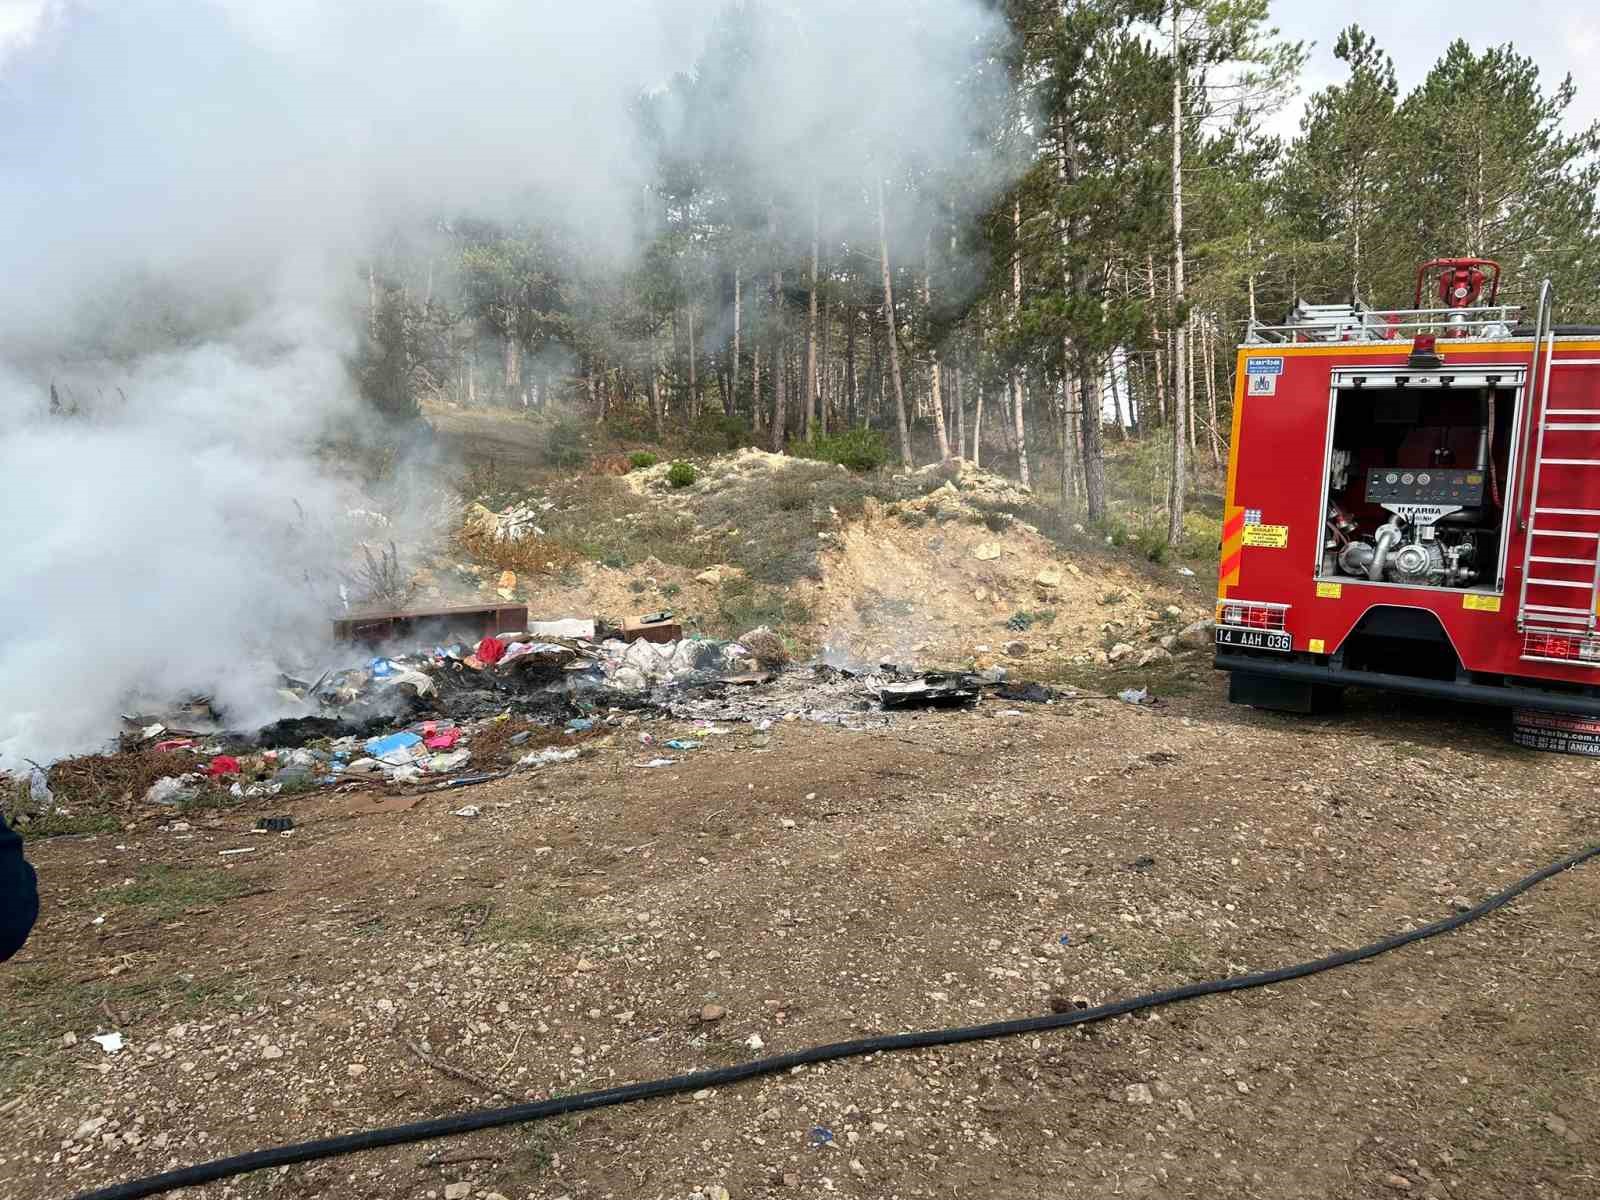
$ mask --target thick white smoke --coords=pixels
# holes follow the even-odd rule
[[[443,214],[550,221],[581,233],[587,245],[626,261],[653,164],[637,133],[637,100],[695,64],[727,13],[725,0],[610,0],[595,4],[486,0],[46,0],[22,21],[13,2],[0,43],[0,476],[8,522],[0,550],[0,770],[100,745],[132,697],[194,691],[214,693],[244,719],[272,715],[275,652],[319,638],[336,603],[330,584],[349,544],[338,518],[361,499],[319,447],[377,418],[361,412],[346,366],[361,337],[362,259],[387,231]],[[994,28],[975,0],[890,0],[876,5],[788,0],[766,6],[795,30],[763,45],[765,89],[730,96],[726,121],[673,136],[738,142],[753,179],[804,183],[862,144],[900,142],[926,162],[955,156],[967,113],[951,82]],[[79,416],[49,413],[51,381]]]

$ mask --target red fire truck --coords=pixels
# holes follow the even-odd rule
[[[1534,313],[1498,303],[1500,267],[1487,259],[1449,259],[1419,267],[1413,309],[1381,312],[1362,305],[1297,305],[1280,326],[1252,324],[1239,351],[1217,604],[1216,666],[1230,673],[1230,698],[1239,704],[1313,712],[1349,684],[1523,709],[1527,726],[1576,733],[1599,726],[1600,702],[1600,326],[1557,326],[1551,285],[1542,285]]]

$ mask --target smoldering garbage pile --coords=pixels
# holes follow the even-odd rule
[[[27,786],[35,813],[61,812],[74,799],[109,808],[155,807],[162,812],[198,803],[226,803],[321,790],[441,790],[462,787],[574,760],[587,742],[646,716],[752,723],[763,729],[778,721],[805,720],[859,730],[887,724],[897,709],[972,707],[985,687],[1003,683],[1005,673],[925,672],[890,664],[790,666],[781,638],[761,627],[732,642],[684,636],[674,628],[670,640],[626,639],[592,620],[534,623],[529,631],[406,646],[394,644],[355,666],[325,670],[313,678],[281,677],[281,699],[305,710],[252,731],[231,730],[203,696],[163,712],[129,716],[117,750],[37,768]],[[1027,699],[1048,700],[1047,689]]]

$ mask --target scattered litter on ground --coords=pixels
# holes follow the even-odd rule
[[[904,682],[885,683],[877,693],[885,710],[930,707],[942,708],[970,706],[976,704],[980,696],[981,680],[973,674],[950,674],[930,673],[919,678]]]
[[[1129,688],[1118,692],[1118,699],[1126,703],[1134,705],[1141,705],[1149,703],[1151,699],[1148,689],[1144,688],[1133,689]]]
[[[481,810],[479,806],[473,805],[469,805],[453,811],[453,815],[464,818],[478,818],[481,814]]]
[[[576,748],[564,750],[548,748],[543,750],[532,752],[518,760],[518,765],[525,767],[538,766],[575,760],[581,752]]]
[[[115,1054],[121,1051],[125,1044],[123,1035],[119,1032],[93,1035],[90,1039],[102,1047],[107,1054]]]
[[[1037,683],[1012,682],[1003,684],[994,692],[996,698],[1007,701],[1037,703],[1050,703],[1055,697],[1055,693],[1049,688]]]

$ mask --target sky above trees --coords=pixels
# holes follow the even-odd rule
[[[1393,57],[1400,90],[1407,91],[1423,78],[1452,39],[1462,36],[1477,50],[1508,42],[1539,63],[1543,77],[1552,83],[1570,72],[1578,89],[1575,101],[1567,116],[1567,124],[1575,130],[1600,117],[1600,7],[1570,0],[1526,0],[1512,5],[1501,0],[1457,0],[1449,4],[1398,4],[1390,0],[1346,0],[1340,3],[1315,3],[1310,0],[1271,0],[1272,19],[1289,38],[1314,42],[1300,85],[1300,98],[1270,123],[1271,130],[1289,136],[1296,132],[1306,96],[1345,78],[1345,69],[1333,54],[1338,31],[1353,23],[1360,25]]]

